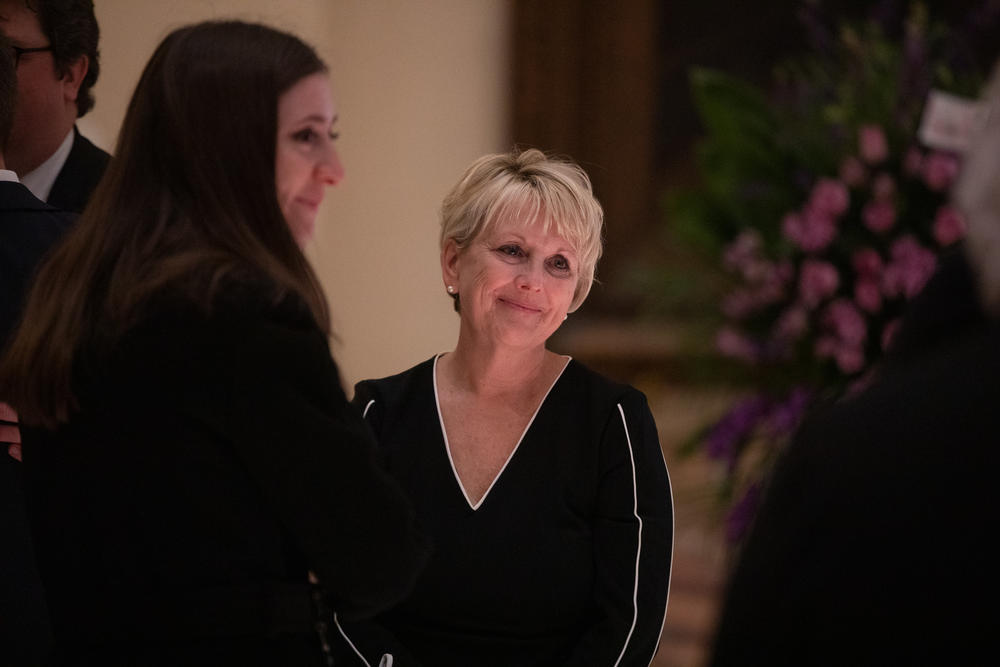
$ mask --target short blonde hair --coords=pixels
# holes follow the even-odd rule
[[[460,250],[464,250],[483,233],[501,223],[511,223],[528,226],[541,218],[546,234],[553,230],[570,243],[579,260],[577,283],[570,311],[576,310],[586,298],[594,281],[596,264],[602,252],[603,210],[593,193],[589,178],[582,168],[570,161],[548,156],[538,149],[516,150],[508,153],[486,155],[473,162],[456,185],[445,198],[441,210],[441,248],[449,240],[453,240]]]

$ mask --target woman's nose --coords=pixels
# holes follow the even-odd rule
[[[521,289],[532,291],[540,291],[542,286],[543,276],[543,268],[539,263],[531,261],[527,264],[518,276],[517,286]]]
[[[339,155],[335,148],[331,147],[328,153],[317,165],[317,176],[323,182],[329,185],[336,185],[344,179],[345,171]]]

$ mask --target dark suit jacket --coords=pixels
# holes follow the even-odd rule
[[[829,408],[806,423],[779,463],[731,580],[718,631],[713,665],[911,665],[988,664],[995,660],[994,632],[997,583],[996,480],[1000,459],[1000,324],[978,310],[974,282],[961,256],[949,258],[921,296],[901,330],[901,347],[891,354],[879,380],[865,392]]]
[[[78,213],[82,211],[103,174],[111,156],[81,135],[74,126],[74,140],[66,162],[56,178],[48,198],[48,203],[58,208]]]
[[[309,569],[317,574],[331,608],[345,618],[367,617],[396,602],[407,593],[428,554],[401,489],[376,465],[373,438],[358,412],[346,401],[327,341],[301,304],[269,302],[264,288],[226,286],[208,314],[178,297],[161,297],[109,351],[87,346],[77,358],[74,386],[81,408],[56,432],[24,428],[25,490],[39,567],[47,593],[56,643],[56,665],[322,665],[314,625],[302,612],[313,600],[301,596]]]
[[[20,464],[0,450],[0,556],[0,644],[4,658],[0,662],[22,665],[41,664],[51,643],[51,639],[41,586],[35,566],[24,508],[20,479]],[[34,197],[26,187],[18,183],[2,181],[0,185],[0,349],[15,324],[32,275],[40,259],[71,223],[72,215],[57,210]]]

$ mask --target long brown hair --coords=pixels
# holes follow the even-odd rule
[[[141,76],[120,131],[116,155],[77,224],[43,266],[32,289],[21,324],[0,367],[0,395],[18,410],[24,423],[55,427],[77,406],[71,385],[74,358],[89,341],[113,342],[128,330],[151,297],[169,287],[208,309],[217,286],[228,277],[250,274],[267,276],[275,302],[291,293],[304,300],[321,330],[329,333],[329,318],[322,288],[284,221],[276,196],[275,171],[278,97],[304,77],[327,69],[312,49],[297,38],[261,25],[229,21],[201,23],[174,31],[159,45]]]

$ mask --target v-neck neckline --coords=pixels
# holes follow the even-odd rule
[[[438,354],[434,359],[432,370],[432,377],[434,398],[439,420],[440,429],[445,449],[453,474],[456,483],[471,510],[476,511],[481,506],[501,477],[521,445],[523,441],[552,390],[559,381],[572,360],[571,356],[566,356],[566,362],[542,397],[516,444],[482,496],[477,502],[473,503],[457,471],[451,449],[442,413],[437,380],[437,366],[442,354]]]

